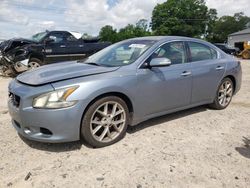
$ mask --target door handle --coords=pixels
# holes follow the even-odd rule
[[[67,46],[63,45],[60,45],[61,48],[65,48]]]
[[[79,45],[79,47],[84,47],[84,45]]]
[[[182,72],[181,76],[187,76],[191,75],[191,72],[189,71],[185,71],[183,72]]]
[[[225,68],[222,66],[218,66],[217,65],[216,70],[223,70]]]

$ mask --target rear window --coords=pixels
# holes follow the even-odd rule
[[[213,49],[203,44],[195,42],[188,42],[189,47],[191,55],[192,62],[199,61],[201,61],[213,59],[217,59],[217,54],[216,50]]]

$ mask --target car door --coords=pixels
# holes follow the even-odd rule
[[[66,51],[66,42],[65,37],[63,33],[50,33],[47,38],[49,39],[48,42],[45,43],[45,56],[47,61],[50,62],[58,62],[62,61],[67,60]]]
[[[82,59],[86,57],[86,53],[84,51],[85,45],[83,40],[81,39],[77,39],[72,35],[69,33],[67,34],[66,35],[66,54],[69,56],[67,56],[69,60],[77,60]]]
[[[218,56],[218,52],[214,49],[211,47],[201,43],[195,42],[188,42],[187,41],[190,54],[190,62],[192,69],[193,82],[192,87],[192,98],[191,102],[194,104],[200,103],[209,102],[213,101],[214,98],[217,90],[217,88],[224,74],[225,70],[226,63],[224,59],[220,59]]]
[[[191,83],[192,85],[191,67],[189,63],[187,63],[185,43],[181,41],[176,41],[167,43],[161,46],[146,60],[145,64],[149,63],[153,58],[166,57],[171,61],[171,65],[164,67],[155,67],[149,68],[145,66],[140,67],[137,74],[138,80],[138,92],[139,96],[137,100],[142,108],[142,116],[158,113],[186,106],[190,104],[191,96]]]

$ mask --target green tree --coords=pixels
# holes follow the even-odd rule
[[[248,27],[248,25],[250,21],[250,17],[245,16],[244,13],[241,12],[239,13],[234,14],[234,16],[223,16],[218,19],[215,23],[214,25],[213,32],[210,34],[209,39],[212,42],[226,42],[229,34],[242,30]]]
[[[218,18],[217,15],[217,10],[215,9],[210,9],[208,12],[208,19],[206,27],[206,30],[204,38],[209,41],[211,41],[211,37],[213,34],[216,22]]]
[[[169,0],[161,4],[156,5],[153,11],[152,17],[152,21],[151,26],[154,34],[159,35],[174,35],[194,37],[200,37],[206,35],[206,30],[211,14],[211,13],[206,5],[204,0]]]
[[[151,32],[149,30],[149,25],[148,20],[144,19],[142,19],[138,21],[135,25],[134,29],[135,37],[140,37],[147,36],[151,35]]]
[[[148,20],[144,19],[140,19],[136,24],[136,27],[139,28],[140,28],[144,31],[148,31]]]
[[[250,23],[249,21],[246,25],[246,28],[250,28]]]
[[[88,34],[89,33],[84,33],[82,36],[83,39],[87,39],[92,38],[94,37]]]
[[[106,41],[113,42],[111,43],[117,42],[117,33],[116,28],[115,30],[112,26],[108,25],[105,25],[107,26],[102,27],[99,33],[99,37],[100,37],[102,41]]]
[[[99,37],[100,37],[102,41],[109,41],[113,43],[116,42],[127,39],[136,37],[140,37],[147,36],[151,34],[148,29],[148,21],[144,19],[140,19],[135,25],[131,24],[129,24],[118,31],[111,26],[105,26],[102,28],[101,29],[99,33]]]
[[[135,25],[129,24],[125,27],[120,29],[118,33],[118,41],[119,41],[135,37],[134,30],[135,27],[133,26]]]
[[[131,38],[138,37],[148,36],[152,34],[146,29],[148,28],[147,21],[143,20],[139,20],[135,25],[129,24],[125,27],[120,29],[118,33],[118,39],[119,41]]]

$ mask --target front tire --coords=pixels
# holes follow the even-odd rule
[[[210,105],[211,108],[219,110],[225,109],[230,103],[232,99],[234,88],[234,86],[232,80],[229,78],[224,78],[221,82],[218,88],[216,96],[213,103],[211,104]]]
[[[128,124],[129,118],[129,113],[128,108],[125,102],[121,98],[114,96],[110,96],[99,99],[95,102],[89,107],[84,115],[82,122],[81,129],[81,135],[84,140],[90,145],[97,148],[107,146],[117,142],[125,136]]]
[[[37,68],[43,65],[43,63],[40,59],[36,58],[31,58],[28,63],[28,70],[32,70]]]

